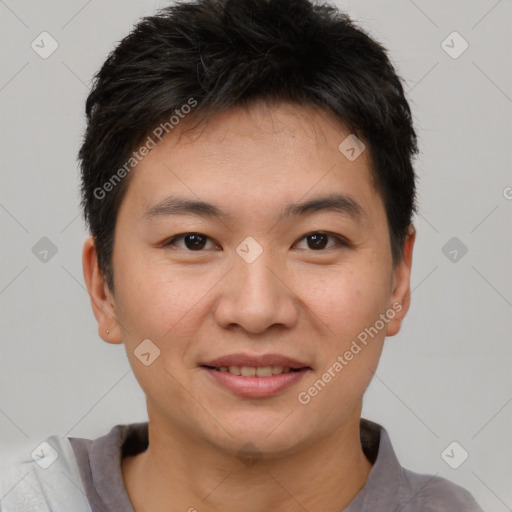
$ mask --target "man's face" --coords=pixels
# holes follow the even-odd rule
[[[236,109],[215,117],[207,126],[178,136],[178,127],[167,135],[135,169],[118,214],[113,257],[115,284],[115,314],[132,369],[147,397],[149,420],[170,430],[234,451],[250,441],[262,452],[285,453],[318,440],[359,416],[361,399],[377,365],[385,336],[398,332],[401,305],[400,283],[409,279],[408,273],[393,269],[387,220],[382,199],[372,185],[367,150],[352,162],[337,147],[350,133],[325,112],[283,104],[272,111],[260,104],[248,110]],[[206,367],[212,360],[241,354],[249,358],[245,374],[257,373],[267,376],[269,365],[275,377],[237,375]],[[172,212],[165,200],[170,197],[211,203],[226,216]],[[287,206],[338,194],[347,200],[336,209],[311,209],[282,216]],[[136,355],[139,344],[148,338],[160,351],[159,357],[146,367]],[[251,366],[251,358],[270,354],[295,360],[299,370],[279,375],[279,359],[263,360]],[[147,344],[143,360],[152,360],[154,347]]]

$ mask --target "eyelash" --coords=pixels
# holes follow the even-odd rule
[[[315,250],[311,249],[310,252],[324,252],[330,249],[341,248],[347,248],[353,245],[346,239],[338,235],[323,231],[314,231],[306,234],[301,237],[298,241],[299,242],[305,239],[309,236],[316,234],[320,234],[328,236],[328,237],[336,240],[336,246]],[[166,241],[161,245],[164,247],[169,247],[173,245],[176,240],[182,239],[188,235],[198,235],[204,237],[208,240],[212,240],[211,238],[201,233],[195,232],[189,232],[176,235]],[[196,251],[186,248],[182,250],[184,250],[187,252],[205,252],[205,249],[196,250]]]

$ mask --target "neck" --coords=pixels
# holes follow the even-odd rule
[[[148,430],[150,443],[148,449],[143,453],[123,459],[122,466],[123,476],[130,499],[136,512],[176,512],[181,511],[218,512],[278,510],[282,512],[292,512],[308,510],[322,510],[328,512],[340,512],[348,505],[365,484],[372,466],[363,453],[360,441],[359,418],[358,414],[337,430],[299,451],[285,456],[272,458],[261,455],[242,457],[238,454],[228,453],[201,440],[191,439],[186,432],[173,431],[150,419]]]

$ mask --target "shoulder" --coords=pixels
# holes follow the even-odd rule
[[[402,499],[402,512],[483,512],[471,493],[462,487],[444,478],[435,475],[421,474],[402,468],[400,482],[400,495]]]
[[[63,511],[72,504],[75,512],[91,512],[90,508],[82,487],[80,475],[72,447],[67,437],[62,435],[54,435],[47,438],[35,446],[27,444],[17,450],[12,462],[0,472],[0,495],[2,499],[0,505],[0,511],[5,512],[56,512]]]
[[[366,456],[373,466],[359,501],[364,504],[364,510],[398,510],[402,512],[484,512],[470,493],[462,487],[444,478],[434,475],[417,473],[402,466],[396,456],[389,435],[384,427],[368,420],[361,419],[361,442]],[[351,512],[359,510],[355,505]]]
[[[0,512],[70,512],[91,512],[91,504],[114,503],[113,510],[129,510],[129,499],[124,488],[120,463],[121,457],[142,451],[148,447],[148,422],[123,424],[112,427],[108,433],[94,439],[54,435],[46,438],[43,442],[35,443],[31,440],[18,449],[5,470],[0,471]]]

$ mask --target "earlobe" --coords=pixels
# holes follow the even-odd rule
[[[404,242],[403,251],[403,258],[394,271],[393,289],[390,300],[389,307],[395,314],[387,325],[386,336],[395,336],[400,330],[402,321],[407,313],[410,306],[410,280],[412,265],[412,256],[416,233],[414,226],[411,224],[407,235]]]
[[[106,342],[115,344],[122,343],[122,338],[116,314],[115,300],[99,267],[94,237],[89,236],[84,243],[82,258],[84,278],[88,291],[91,302],[92,309],[98,324],[98,334]]]

